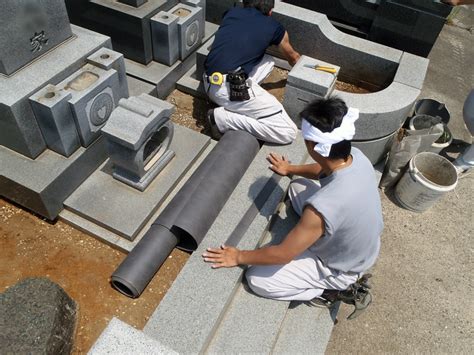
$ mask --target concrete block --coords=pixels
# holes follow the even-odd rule
[[[385,137],[377,139],[365,141],[353,141],[352,146],[357,148],[363,152],[373,165],[375,165],[382,161],[387,155],[392,145],[394,139],[398,132],[398,130],[393,133]]]
[[[135,7],[139,7],[141,6],[149,0],[117,0],[118,2],[129,5]]]
[[[184,4],[179,4],[168,11],[170,13],[178,17],[179,47],[180,59],[183,60],[191,54],[202,42],[204,32],[203,27],[205,25],[203,13],[204,10],[201,7],[191,6]]]
[[[287,85],[307,91],[322,97],[327,97],[331,92],[335,84],[340,68],[332,64],[320,61],[320,60],[308,57],[304,54],[288,74]],[[334,68],[338,71],[334,74],[322,71],[315,70],[314,68],[316,65]]]
[[[104,126],[118,102],[120,91],[118,73],[113,69],[107,71],[99,68],[91,64],[87,64],[78,71],[57,85],[56,87],[64,90],[73,96],[69,101],[70,108],[73,114],[82,144],[85,148],[100,135],[100,129]]]
[[[179,58],[179,43],[178,24],[179,16],[166,12],[159,12],[158,14],[151,18],[151,25],[153,44],[153,59],[158,62],[169,66],[173,65]]]
[[[413,87],[413,88],[421,90],[425,79],[428,68],[429,63],[428,59],[405,52],[404,52],[401,59],[398,69],[395,76],[394,81],[403,84]]]
[[[0,181],[0,196],[7,198],[32,211],[51,220],[55,219],[63,208],[63,201],[107,158],[105,140],[100,138],[87,148],[79,147],[68,159],[48,149],[34,160],[18,154],[0,145],[0,164],[1,168]]]
[[[110,41],[106,36],[73,26],[74,38],[65,42],[60,46],[49,52],[43,57],[35,61],[9,77],[0,76],[0,145],[4,146],[28,157],[33,159],[46,149],[46,145],[28,99],[36,92],[48,84],[55,84],[63,80],[84,65],[85,58],[104,46],[110,46]]]
[[[64,1],[58,0],[43,0],[40,2],[33,0],[24,0],[20,1],[10,0],[2,1],[2,10],[0,13],[0,23],[2,27],[2,33],[0,36],[0,74],[10,75],[35,59],[43,55],[65,41],[73,35],[64,3]]]
[[[356,133],[353,140],[372,140],[388,136],[399,129],[405,121],[420,93],[420,90],[414,88],[394,81],[390,86],[381,91],[368,94],[356,94],[334,90],[334,95],[338,96],[344,100],[349,107],[359,108],[360,112],[360,117],[356,124]]]
[[[107,70],[114,69],[118,73],[119,81],[119,92],[117,93],[120,98],[125,98],[129,97],[128,82],[126,75],[125,61],[123,54],[112,50],[108,48],[102,48],[96,52],[92,55],[87,58],[87,62],[92,64],[102,69]]]
[[[30,103],[48,148],[64,156],[69,157],[80,145],[80,141],[73,115],[68,102],[72,97],[71,93],[64,90],[59,90],[53,85],[48,85],[30,98]]]
[[[180,353],[193,353],[204,352],[209,340],[219,323],[240,282],[242,275],[242,269],[238,268],[222,270],[214,270],[202,261],[201,255],[207,247],[220,245],[228,239],[238,227],[242,218],[255,202],[256,198],[268,182],[274,178],[273,174],[267,169],[266,156],[272,151],[278,154],[285,154],[293,163],[298,164],[306,160],[306,150],[300,137],[294,144],[283,146],[270,146],[264,145],[248,169],[207,234],[204,240],[190,258],[144,329],[146,334]],[[250,223],[245,233],[235,244],[241,249],[256,248],[269,221],[284,196],[290,179],[284,178],[274,182],[276,186],[272,193],[255,218]]]
[[[151,354],[155,355],[168,354],[173,355],[177,353],[145,335],[144,333],[114,317],[109,323],[105,329],[89,351],[89,355],[123,354]]]
[[[121,100],[118,107],[113,113],[109,121],[102,130],[108,142],[108,149],[110,158],[114,166],[113,177],[143,192],[153,180],[165,167],[175,155],[169,148],[173,137],[173,125],[169,120],[174,110],[174,106],[166,102],[144,94],[140,96]]]
[[[154,179],[145,192],[141,192],[115,180],[113,176],[113,165],[110,160],[98,169],[63,203],[67,209],[129,240],[134,240],[140,231],[149,219],[165,200],[168,195],[204,150],[210,141],[209,137],[200,134],[183,127],[176,125],[174,138],[171,143],[170,148],[176,155],[161,173]],[[128,218],[123,218],[124,214]]]

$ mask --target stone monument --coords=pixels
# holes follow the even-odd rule
[[[70,25],[64,2],[60,0],[8,0],[0,15],[0,55],[0,194],[49,219],[55,219],[62,208],[62,203],[106,157],[105,143],[100,136],[100,130],[121,98],[129,96],[123,55],[109,49],[111,45],[109,38],[82,28]]]

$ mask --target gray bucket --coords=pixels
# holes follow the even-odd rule
[[[454,166],[445,158],[437,154],[429,152],[423,152],[416,155],[410,160],[408,169],[400,180],[395,189],[395,197],[400,204],[406,209],[417,212],[422,212],[428,209],[447,192],[451,191],[456,187],[458,180],[457,172]]]
[[[449,123],[450,119],[450,114],[445,104],[437,101],[433,99],[421,99],[416,102],[414,110],[414,115],[428,115],[434,117],[439,117],[445,124]]]
[[[410,130],[417,130],[426,129],[430,128],[435,125],[441,123],[443,124],[444,132],[441,136],[437,141],[433,143],[428,151],[435,153],[440,153],[443,149],[448,147],[452,143],[453,139],[452,134],[447,125],[443,121],[441,117],[435,117],[428,115],[423,114],[421,115],[416,115],[410,119],[409,126]]]

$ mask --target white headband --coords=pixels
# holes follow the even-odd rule
[[[340,127],[335,128],[332,132],[322,132],[317,128],[310,124],[307,120],[303,118],[301,127],[303,138],[310,141],[317,143],[313,150],[324,157],[328,157],[330,153],[332,145],[340,142],[344,140],[351,140],[355,134],[355,122],[359,117],[359,109],[349,108],[347,113],[343,118]]]

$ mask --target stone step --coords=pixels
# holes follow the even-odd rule
[[[249,291],[244,281],[237,291],[214,335],[208,347],[205,352],[220,354],[249,353],[267,354],[271,352],[288,309],[289,302],[272,300],[259,297]],[[272,227],[264,238],[263,243],[279,244],[298,221],[298,217],[289,205],[281,204],[280,212],[272,221]]]
[[[147,336],[142,332],[114,317],[110,322],[107,327],[87,354],[92,355],[119,354],[148,354],[152,355],[165,354],[177,354],[177,353],[161,344],[157,341]]]
[[[264,145],[248,169],[199,247],[190,258],[144,329],[145,333],[170,348],[181,353],[199,353],[207,348],[229,304],[240,287],[243,272],[241,268],[213,270],[203,262],[201,256],[207,247],[220,245],[230,239],[232,244],[244,249],[254,249],[264,236],[270,220],[285,195],[290,180],[288,178],[276,179],[274,174],[268,169],[267,155],[271,152],[286,155],[293,163],[298,164],[306,161],[306,150],[301,137],[295,143],[285,146],[270,146]],[[261,192],[272,180],[275,186],[270,196],[258,209],[258,213],[246,226],[242,226],[242,216],[248,216],[247,211],[255,205],[255,201]]]
[[[330,338],[339,307],[338,305],[330,311],[326,308],[312,307],[304,303],[295,301],[291,303],[281,327],[278,337],[271,352],[273,354],[300,354],[323,355],[325,351]]]

